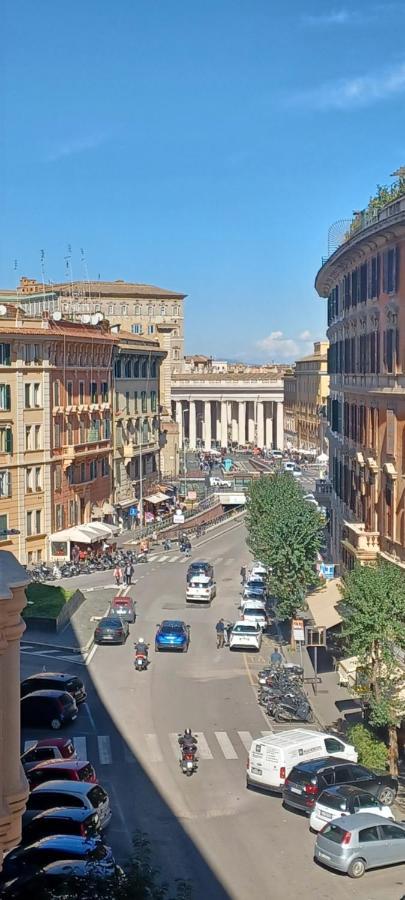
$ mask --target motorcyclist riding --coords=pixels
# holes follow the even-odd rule
[[[179,736],[179,743],[183,751],[188,750],[196,749],[197,741],[198,743],[198,738],[192,734],[191,728],[186,728],[183,735]]]
[[[143,656],[148,657],[148,645],[147,645],[142,637],[141,636],[135,644],[135,655],[138,656]]]

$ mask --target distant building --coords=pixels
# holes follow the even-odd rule
[[[298,449],[307,450],[314,450],[318,454],[325,452],[325,428],[327,399],[329,394],[329,378],[327,370],[327,358],[328,342],[319,341],[314,343],[313,353],[296,361],[295,368],[295,389],[295,423]]]
[[[288,449],[297,448],[297,428],[296,423],[297,401],[297,381],[294,367],[290,372],[286,372],[284,376],[284,432],[286,444]]]

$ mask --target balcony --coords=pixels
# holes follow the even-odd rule
[[[367,531],[364,523],[353,523],[346,521],[344,523],[344,530],[346,537],[342,540],[342,544],[350,555],[354,557],[356,561],[362,564],[375,560],[380,550],[380,532],[375,532]]]
[[[71,466],[75,458],[75,450],[74,446],[62,446],[63,460],[63,465],[64,471]]]
[[[133,459],[135,455],[136,451],[136,448],[134,444],[130,443],[131,444],[126,444],[122,447],[119,449],[123,450],[123,453],[124,459],[129,460]]]

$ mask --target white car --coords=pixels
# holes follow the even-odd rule
[[[216,597],[216,583],[210,578],[201,574],[192,577],[187,585],[186,592],[186,602],[194,601],[197,602],[199,601],[208,603]]]
[[[379,815],[394,820],[394,816],[390,807],[379,802],[377,798],[354,785],[347,784],[329,788],[321,793],[310,815],[309,824],[310,829],[317,832],[321,830],[327,822],[342,816],[352,815],[356,813],[369,813]]]
[[[295,467],[295,463],[291,462],[292,461],[288,461],[284,463],[284,471],[287,472],[294,472]]]
[[[267,570],[265,566],[259,561],[254,561],[250,569],[250,578],[256,576],[263,579],[267,576]]]
[[[229,487],[229,482],[225,480],[215,476],[216,477],[210,477],[210,484],[211,486],[224,487]]]
[[[244,604],[241,615],[241,620],[258,626],[262,628],[262,630],[266,630],[268,623],[268,619],[266,611],[263,605],[261,605],[254,603],[253,604],[249,603]]]
[[[261,646],[262,638],[262,630],[260,626],[254,624],[250,624],[242,620],[235,623],[230,635],[230,639],[229,643],[230,649],[253,649],[259,651]]]
[[[300,478],[302,475],[302,471],[301,469],[297,467],[292,470],[292,473],[293,477]]]

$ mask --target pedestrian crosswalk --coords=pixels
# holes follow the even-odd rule
[[[176,554],[172,556],[165,554],[161,556],[158,554],[154,554],[148,557],[149,563],[158,563],[158,564],[167,562],[169,563],[182,562],[186,562],[190,557],[185,556],[185,554]],[[225,558],[222,556],[220,556],[210,561],[213,566],[218,565],[222,563],[226,566],[232,565],[235,561],[235,557],[229,557]]]
[[[71,736],[79,760],[89,760],[96,766],[118,765],[136,763],[139,758],[147,759],[152,763],[164,763],[170,757],[179,758],[178,732],[174,732],[158,736],[155,732],[138,735],[133,744],[133,749],[120,738],[112,738],[108,735]],[[209,734],[203,732],[193,731],[198,739],[198,753],[200,760],[209,762],[220,759],[228,761],[246,759],[246,751],[250,750],[253,739],[270,734],[270,731],[262,731],[253,735],[248,731],[216,731]],[[34,744],[35,740],[26,740],[23,747],[24,751]]]

